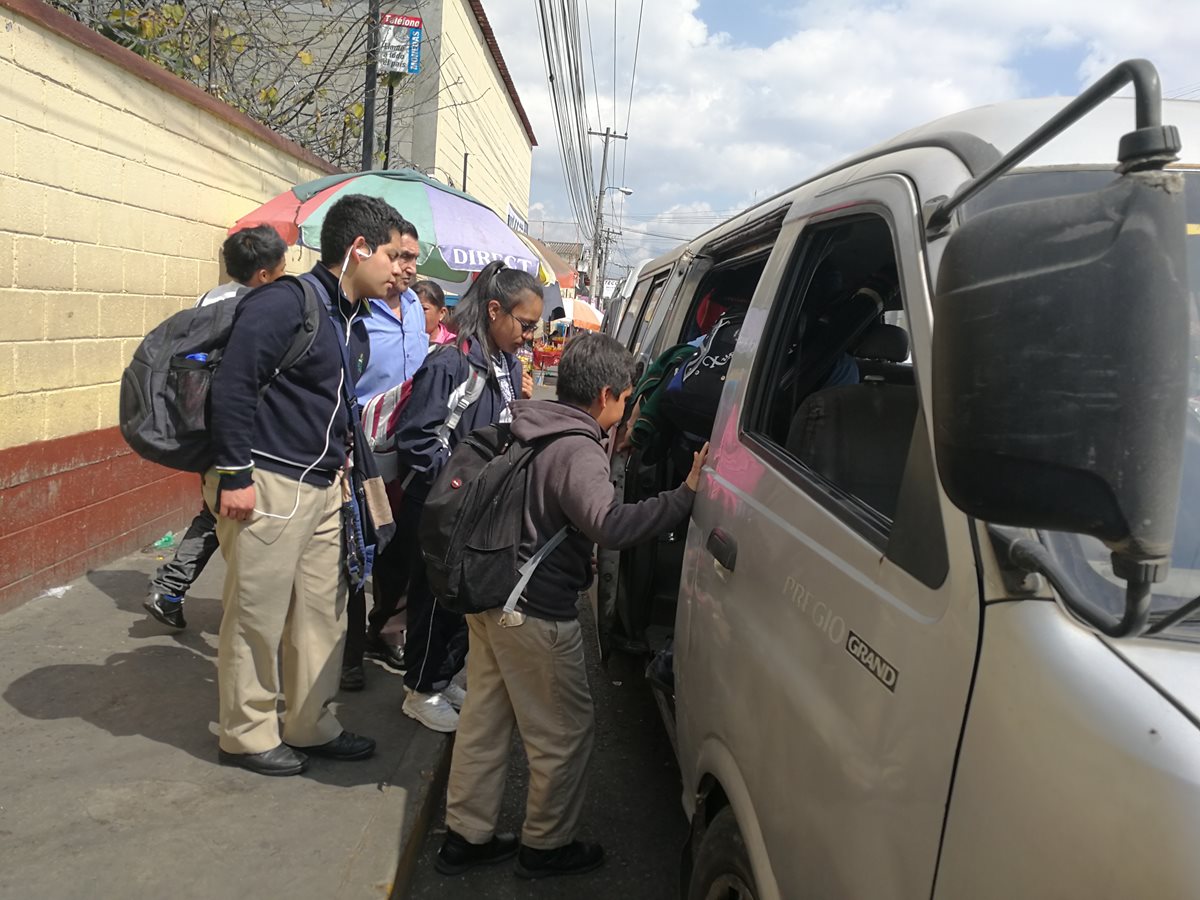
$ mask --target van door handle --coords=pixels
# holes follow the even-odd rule
[[[732,572],[735,568],[737,555],[737,545],[735,539],[721,528],[714,528],[709,534],[706,544],[706,548],[715,558],[720,565],[727,570]]]

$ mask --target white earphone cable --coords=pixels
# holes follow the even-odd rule
[[[257,507],[253,511],[267,518],[290,521],[298,511],[302,487],[307,476],[325,456],[329,449],[332,429],[341,406],[343,389],[345,385],[345,367],[340,365],[339,384],[337,390],[335,407],[325,430],[325,439],[323,449],[315,460],[304,469],[298,481],[295,501],[292,509],[286,516],[267,512]],[[341,285],[353,248],[349,248],[346,253],[338,280],[338,295],[340,307]],[[348,349],[350,338],[350,327],[353,316],[353,312],[349,317],[341,316],[345,326],[346,335],[344,344]]]

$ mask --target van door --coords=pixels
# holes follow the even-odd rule
[[[692,515],[676,627],[677,726],[685,794],[714,779],[734,809],[763,897],[928,897],[979,637],[979,590],[968,522],[942,495],[935,474],[928,421],[931,312],[918,201],[911,181],[886,175],[796,202],[764,273],[742,331],[714,430],[710,462]],[[905,312],[909,333],[891,323]]]

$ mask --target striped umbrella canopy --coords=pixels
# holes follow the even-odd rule
[[[419,236],[418,272],[423,276],[459,282],[498,258],[537,277],[542,261],[495,212],[472,197],[413,170],[401,169],[336,174],[294,186],[237,221],[229,230],[229,234],[263,224],[271,225],[289,245],[295,244],[319,250],[321,228],[329,208],[344,194],[363,194],[384,199],[416,226]]]
[[[564,298],[561,307],[565,316],[550,323],[556,326],[560,321],[587,330],[599,331],[603,321],[603,314],[594,307],[577,298]]]

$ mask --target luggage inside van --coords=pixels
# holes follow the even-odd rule
[[[781,357],[773,362],[777,386],[766,414],[772,439],[827,480],[863,498],[888,519],[895,513],[917,412],[916,393],[893,248],[886,229],[866,219],[825,234],[820,264],[796,290],[807,298],[784,325],[790,335]],[[635,449],[624,465],[622,486],[625,502],[637,502],[678,484],[690,466],[692,453],[710,438],[730,359],[745,313],[769,254],[762,246],[762,232],[751,230],[758,242],[753,251],[734,245],[729,260],[714,260],[708,273],[692,286],[691,296],[668,298],[680,312],[665,317],[659,334],[638,337],[643,347],[666,350],[703,337],[699,350],[672,374],[656,427],[667,430],[651,448]],[[608,645],[630,652],[655,654],[669,648],[683,562],[684,527],[655,541],[622,553],[615,569],[615,590],[601,590],[601,624]],[[872,452],[864,452],[862,434],[869,433]],[[681,391],[690,373],[693,384],[689,395]],[[847,453],[845,441],[854,440],[856,451]],[[661,686],[671,683],[667,677],[653,679]],[[660,674],[670,670],[660,659]]]

